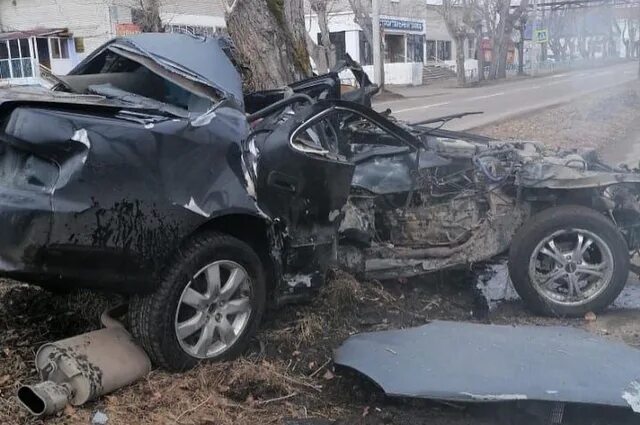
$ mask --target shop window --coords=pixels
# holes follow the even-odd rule
[[[405,62],[406,55],[405,52],[405,35],[389,34],[385,34],[385,62],[392,63]]]
[[[408,61],[417,63],[418,62],[424,62],[424,36],[422,35],[408,34],[407,39]]]

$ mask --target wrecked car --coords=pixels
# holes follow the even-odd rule
[[[2,275],[54,289],[84,287],[130,294],[128,326],[155,364],[171,370],[185,370],[201,359],[228,359],[242,352],[255,332],[265,308],[310,298],[323,283],[328,268],[336,262],[357,274],[382,279],[416,275],[483,262],[510,248],[510,271],[515,287],[529,306],[542,313],[572,315],[605,308],[624,287],[629,267],[629,254],[638,248],[638,199],[640,174],[609,168],[592,156],[550,151],[534,142],[503,142],[438,128],[447,118],[410,126],[368,106],[377,89],[354,63],[343,64],[357,86],[345,91],[338,70],[284,88],[243,95],[241,79],[224,42],[178,34],[142,34],[113,40],[95,51],[50,90],[12,88],[1,92],[0,107],[0,268]]]

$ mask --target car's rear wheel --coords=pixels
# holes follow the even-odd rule
[[[266,302],[264,275],[260,259],[250,246],[236,238],[216,233],[201,235],[193,239],[171,264],[155,292],[145,296],[134,297],[131,301],[129,316],[131,331],[143,346],[155,364],[170,370],[179,371],[191,368],[200,360],[224,360],[234,358],[242,353],[258,327]]]
[[[613,223],[597,211],[582,206],[560,206],[543,211],[523,226],[513,239],[509,255],[509,272],[515,288],[528,307],[537,313],[548,315],[581,316],[591,311],[596,312],[603,310],[614,301],[624,287],[628,276],[629,264],[629,251],[625,240]]]

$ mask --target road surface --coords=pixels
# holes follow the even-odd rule
[[[450,122],[445,128],[455,130],[467,130],[482,126],[514,116],[567,102],[583,95],[632,81],[638,79],[638,65],[635,61],[605,67],[583,70],[576,70],[535,78],[530,78],[473,88],[451,88],[430,94],[428,87],[415,88],[416,97],[407,97],[403,99],[374,103],[374,108],[379,111],[390,108],[396,117],[411,122],[468,111],[483,111],[485,114],[472,116]],[[413,89],[403,89],[404,94],[412,93]]]

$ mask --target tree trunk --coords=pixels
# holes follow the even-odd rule
[[[319,73],[322,74],[335,67],[337,60],[335,45],[331,42],[328,24],[327,0],[314,0],[310,2],[311,9],[315,12],[320,32],[320,42],[321,46],[319,46],[324,57],[324,61],[325,66],[322,70],[316,62]]]
[[[466,38],[466,34],[462,33],[463,34],[457,34],[455,38],[456,46],[456,69],[457,85],[460,87],[464,87],[466,84],[465,59],[464,50],[464,42]]]
[[[244,76],[246,90],[259,90],[280,87],[310,76],[311,69],[307,47],[307,36],[304,20],[303,0],[237,0],[227,15],[227,28],[239,55],[238,60],[249,70]]]
[[[475,29],[476,47],[476,57],[478,65],[478,81],[485,81],[485,71],[484,73],[485,63],[484,51],[482,48],[483,37],[482,32],[482,26],[478,25]]]

